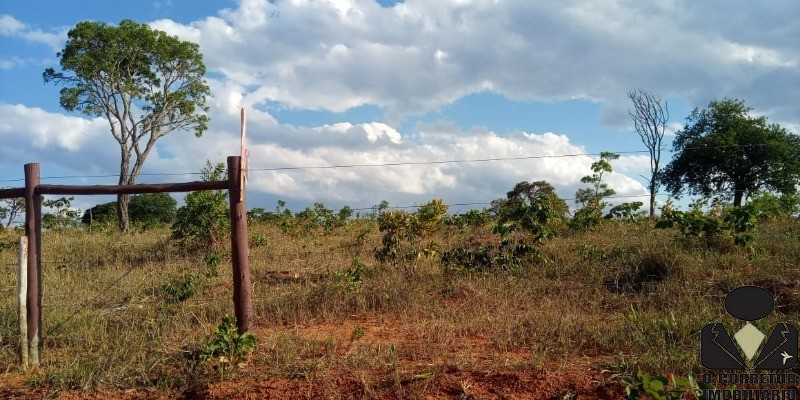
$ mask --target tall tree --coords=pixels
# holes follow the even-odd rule
[[[593,174],[585,176],[581,179],[581,183],[586,183],[592,185],[588,188],[582,188],[577,190],[575,196],[575,203],[583,206],[576,210],[570,223],[573,228],[581,229],[591,227],[599,224],[603,217],[602,212],[604,208],[609,204],[603,198],[615,196],[615,190],[610,188],[607,183],[603,181],[603,174],[614,172],[610,162],[619,158],[619,154],[603,151],[600,155],[600,159],[592,163],[591,167]]]
[[[685,189],[690,194],[698,194],[708,197],[715,196],[732,197],[734,206],[740,206],[744,197],[751,196],[760,190],[765,189],[787,194],[795,194],[800,176],[800,136],[789,133],[778,124],[769,124],[766,117],[754,117],[750,115],[751,108],[747,107],[743,100],[727,99],[712,101],[706,109],[700,110],[695,108],[689,117],[683,130],[678,132],[673,144],[674,159],[667,165],[661,177],[661,181],[672,195],[679,196]]]
[[[60,104],[64,109],[107,118],[113,136],[120,148],[120,185],[134,184],[148,155],[158,139],[176,130],[191,130],[199,137],[207,128],[208,118],[205,114],[208,110],[205,103],[210,91],[204,79],[205,67],[197,44],[180,40],[176,37],[129,20],[123,20],[117,27],[100,22],[80,22],[68,34],[68,42],[59,54],[61,70],[46,69],[43,76],[45,82],[53,82],[64,86],[60,91]],[[119,195],[117,205],[120,231],[127,231],[130,223],[128,215],[129,195]]]
[[[614,172],[610,162],[619,158],[619,154],[605,151],[601,152],[599,160],[591,164],[593,175],[584,176],[581,180],[582,183],[590,184],[591,188],[582,188],[576,191],[576,195],[575,202],[581,204],[585,207],[595,207],[599,213],[607,204],[601,200],[606,197],[614,196],[616,193],[613,189],[609,188],[607,183],[603,182],[602,179],[604,174]]]
[[[655,215],[655,199],[659,186],[659,177],[662,141],[665,134],[666,126],[669,116],[668,103],[659,96],[641,89],[633,89],[626,94],[633,104],[633,110],[629,109],[628,113],[634,123],[634,127],[641,140],[648,150],[650,158],[650,177],[647,182],[650,196],[649,205],[650,218],[653,219]]]

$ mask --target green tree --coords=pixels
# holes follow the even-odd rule
[[[56,230],[60,231],[69,228],[73,228],[79,226],[78,218],[81,214],[79,209],[71,209],[71,202],[74,197],[63,197],[56,199],[43,199],[42,206],[50,211],[42,214],[42,227],[49,230]]]
[[[594,174],[588,176],[584,176],[581,180],[582,183],[587,183],[592,187],[579,189],[576,193],[576,202],[584,206],[597,205],[601,205],[601,200],[605,197],[613,196],[617,193],[606,184],[602,179],[604,174],[614,172],[609,161],[618,159],[620,155],[610,152],[601,152],[600,159],[590,165]]]
[[[512,190],[508,192],[506,199],[500,199],[493,201],[493,210],[499,217],[495,231],[502,234],[512,232],[520,229],[530,233],[536,242],[540,242],[555,235],[555,230],[564,219],[569,211],[568,205],[555,192],[555,188],[546,181],[527,182],[523,181],[516,184]]]
[[[148,193],[146,194],[134,195],[131,200],[129,209],[131,221],[146,224],[144,225],[165,224],[172,224],[175,220],[177,209],[177,201],[167,193]]]
[[[751,110],[741,99],[726,99],[719,101],[712,101],[706,109],[700,110],[695,108],[688,118],[683,130],[678,132],[673,144],[674,158],[665,169],[660,179],[672,196],[679,196],[684,190],[692,195],[732,197],[734,207],[741,207],[743,198],[751,196],[763,189],[788,194],[795,194],[800,172],[800,137],[791,134],[777,124],[769,124],[764,116],[754,117],[749,114]]]
[[[174,222],[177,210],[177,201],[166,193],[146,193],[132,196],[129,206],[129,215],[131,223],[140,223],[145,225],[164,224],[170,224]],[[85,225],[92,223],[98,223],[105,224],[117,219],[117,201],[97,205],[85,211],[80,221]]]
[[[601,152],[600,159],[591,164],[592,175],[584,176],[581,180],[582,183],[590,184],[590,188],[582,188],[576,191],[576,204],[582,204],[581,208],[577,210],[571,223],[572,226],[578,228],[584,228],[598,224],[602,218],[602,211],[609,204],[602,199],[613,196],[617,193],[612,189],[602,180],[604,174],[614,172],[610,162],[619,158],[618,154],[610,152]]]
[[[105,224],[117,219],[117,202],[115,201],[96,205],[86,210],[81,219],[82,224],[86,225],[95,224]]]
[[[205,67],[197,44],[180,40],[176,37],[129,20],[123,20],[117,27],[101,22],[80,22],[69,33],[65,48],[59,54],[61,71],[47,68],[43,74],[44,81],[62,85],[60,92],[60,104],[65,109],[108,119],[111,133],[120,147],[120,185],[134,185],[148,155],[158,139],[176,130],[192,130],[198,138],[207,128],[208,118],[205,114],[208,110],[205,103],[210,91],[204,79]],[[117,205],[120,231],[128,231],[130,223],[128,210],[130,195],[119,195]]]

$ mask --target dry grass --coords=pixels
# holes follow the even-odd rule
[[[510,273],[445,272],[435,257],[397,266],[381,265],[372,255],[380,245],[380,234],[372,221],[358,221],[328,233],[321,230],[285,233],[271,225],[251,225],[251,264],[254,286],[255,330],[260,343],[241,375],[294,377],[324,385],[333,372],[346,370],[354,376],[365,396],[375,395],[385,385],[424,391],[445,370],[526,370],[567,366],[580,360],[621,369],[643,368],[652,372],[685,374],[698,368],[698,333],[704,324],[725,318],[720,302],[729,289],[752,282],[769,287],[778,297],[778,312],[764,322],[765,326],[779,320],[797,322],[800,305],[800,268],[800,228],[796,222],[775,223],[761,228],[755,254],[727,246],[711,249],[678,243],[671,231],[655,230],[645,224],[607,222],[595,231],[565,235],[543,245],[544,260]],[[229,259],[224,255],[217,276],[201,277],[196,286],[197,293],[185,301],[172,304],[162,285],[179,283],[188,275],[200,276],[209,271],[202,254],[185,254],[168,239],[169,231],[164,229],[129,235],[112,233],[46,233],[43,242],[44,332],[43,365],[39,373],[29,374],[26,386],[59,389],[90,387],[150,388],[169,397],[213,376],[194,371],[182,354],[199,346],[225,314],[233,314]],[[16,371],[16,236],[5,236],[0,261],[0,371]],[[445,250],[490,237],[488,227],[462,230],[449,228],[432,239]],[[346,273],[356,259],[364,264],[364,277],[356,284]]]

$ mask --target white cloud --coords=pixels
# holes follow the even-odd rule
[[[387,198],[394,205],[420,204],[436,197],[452,202],[486,202],[502,196],[518,181],[548,180],[555,186],[562,197],[572,198],[582,176],[590,174],[591,157],[546,158],[454,163],[428,163],[438,161],[507,158],[585,153],[584,148],[574,144],[564,134],[516,132],[505,137],[480,127],[465,132],[448,123],[421,124],[411,133],[402,133],[386,123],[373,122],[361,124],[343,123],[309,128],[278,124],[267,112],[248,111],[248,145],[250,153],[249,206],[270,207],[274,198],[339,205],[366,206]],[[61,167],[84,173],[116,174],[118,162],[118,148],[108,132],[107,122],[101,118],[89,119],[49,112],[20,105],[0,104],[0,139],[6,144],[0,152],[2,168],[17,168],[24,162],[40,161],[43,169]],[[151,154],[146,163],[145,173],[197,172],[207,159],[215,163],[239,152],[239,113],[237,109],[211,105],[212,130],[199,139],[188,133],[173,133],[162,139],[158,145],[161,150]],[[608,174],[608,182],[622,195],[641,194],[645,190],[639,182],[621,173]],[[268,171],[263,168],[286,167],[323,167],[359,164],[393,164],[420,163],[416,165],[400,165],[373,167],[293,169]],[[148,182],[181,179],[173,176],[159,177],[140,177],[140,182]],[[5,149],[14,149],[7,155]]]
[[[488,88],[516,99],[557,100],[582,97],[602,102],[613,110],[627,107],[625,92],[632,87],[642,87],[667,97],[685,94],[693,105],[705,106],[709,100],[729,96],[746,98],[751,105],[781,118],[797,120],[797,106],[777,107],[800,102],[800,93],[764,96],[764,82],[798,81],[800,73],[796,67],[800,54],[794,38],[800,36],[800,27],[788,16],[800,14],[799,2],[773,2],[768,6],[742,5],[721,7],[685,2],[633,2],[618,0],[566,1],[555,4],[516,0],[502,1],[407,1],[385,9],[372,0],[298,0],[288,1],[240,0],[237,6],[186,26],[165,19],[152,23],[156,27],[200,43],[210,68],[233,82],[250,88],[255,104],[272,101],[294,108],[342,111],[368,103],[383,107],[394,121],[411,114],[435,110],[467,94]],[[611,112],[604,116],[604,123],[627,124],[627,114]]]
[[[7,35],[12,35],[26,28],[25,24],[20,21],[9,15],[4,14],[0,16],[0,34]]]
[[[0,35],[11,36],[17,36],[29,41],[48,45],[51,49],[60,50],[66,40],[68,30],[64,29],[57,32],[46,32],[39,29],[35,29],[11,16],[6,14],[0,15]]]

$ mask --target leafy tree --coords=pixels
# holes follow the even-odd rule
[[[602,179],[605,173],[611,173],[613,169],[609,161],[620,158],[618,154],[610,152],[601,152],[600,159],[591,164],[592,175],[584,176],[581,180],[582,183],[587,183],[592,187],[579,189],[576,193],[576,203],[583,205],[575,214],[571,223],[572,226],[578,228],[584,228],[598,224],[602,218],[602,211],[608,204],[602,199],[613,196],[617,193],[607,185]]]
[[[622,203],[611,208],[608,213],[605,217],[607,219],[616,219],[632,221],[637,217],[637,211],[642,207],[643,203],[639,201],[632,202],[628,202]]]
[[[96,223],[105,224],[117,219],[117,202],[115,201],[96,205],[86,210],[81,219],[82,224],[87,225]]]
[[[205,102],[210,90],[203,78],[205,67],[197,44],[180,40],[176,37],[129,20],[123,20],[117,27],[101,22],[80,22],[69,33],[65,48],[59,54],[61,71],[47,68],[43,74],[44,81],[64,85],[60,92],[60,104],[64,109],[107,118],[113,136],[119,144],[121,159],[119,185],[134,184],[148,155],[158,139],[176,130],[192,130],[198,137],[208,128]],[[127,231],[130,224],[128,210],[130,195],[119,195],[117,204],[120,231]]]
[[[545,181],[527,182],[523,181],[516,184],[512,190],[507,193],[507,198],[493,201],[493,207],[498,217],[498,223],[494,230],[502,235],[521,229],[531,234],[536,242],[540,242],[555,235],[555,225],[566,217],[569,209],[566,203],[556,194],[553,186]]]
[[[677,197],[685,190],[690,194],[699,194],[705,197],[717,195],[725,197],[732,196],[734,208],[741,206],[743,198],[751,196],[763,189],[788,194],[795,194],[800,172],[800,137],[791,134],[777,124],[768,124],[766,117],[753,117],[748,114],[751,110],[742,100],[726,99],[719,101],[712,101],[706,109],[700,110],[695,108],[689,117],[683,130],[678,132],[673,144],[674,157],[661,176],[661,180],[671,194]]]
[[[79,209],[71,209],[71,202],[74,198],[61,197],[57,199],[44,199],[41,205],[51,211],[42,214],[42,227],[49,230],[63,230],[67,228],[73,228],[79,226],[78,218],[81,214]]]
[[[785,194],[780,196],[766,192],[761,192],[750,198],[749,205],[753,206],[758,218],[762,220],[776,220],[785,219],[796,215],[800,210],[800,197],[796,194]]]
[[[133,223],[140,223],[145,225],[164,224],[170,224],[174,222],[177,210],[177,201],[166,193],[148,193],[132,196],[129,206],[130,221]],[[85,211],[80,221],[85,225],[92,223],[98,223],[105,224],[117,219],[117,201],[97,205]]]
[[[648,150],[650,157],[650,177],[647,182],[650,196],[649,203],[650,218],[655,219],[655,199],[659,186],[660,163],[662,146],[662,141],[666,131],[666,124],[669,119],[668,103],[655,94],[639,89],[635,89],[628,92],[628,96],[634,107],[633,111],[629,111],[629,115],[634,123],[634,127],[641,140]]]
[[[147,225],[160,224],[170,224],[174,222],[177,211],[177,201],[167,193],[148,193],[146,194],[134,195],[131,200],[129,209],[130,215],[130,219],[135,222],[139,222]]]

